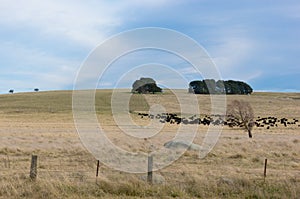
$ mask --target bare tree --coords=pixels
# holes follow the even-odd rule
[[[252,138],[252,132],[251,132],[254,125],[254,113],[252,108],[250,104],[249,103],[242,100],[234,100],[228,105],[227,112],[227,118],[232,121],[236,123],[239,126],[243,128],[248,132],[249,138]]]

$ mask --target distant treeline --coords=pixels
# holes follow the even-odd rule
[[[207,79],[203,80],[199,80],[193,81],[189,83],[189,91],[190,93],[201,94],[250,94],[254,91],[253,90],[247,83],[241,81],[227,80],[226,81],[222,80],[215,81],[214,79]]]

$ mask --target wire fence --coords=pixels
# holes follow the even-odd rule
[[[92,156],[87,153],[76,154],[46,155],[39,155],[37,163],[37,178],[41,179],[50,180],[85,182],[97,180],[99,169],[101,174],[109,176],[108,171],[113,172],[112,170],[100,164],[100,168],[99,167],[99,162]],[[5,179],[7,178],[20,176],[25,178],[29,178],[30,174],[32,155],[12,155],[0,154],[0,178]],[[271,161],[269,161],[270,166],[265,163],[257,164],[243,170],[244,171],[240,175],[250,180],[272,178],[284,177],[286,171],[282,168],[274,168]],[[209,177],[209,173],[221,173],[217,170],[211,169],[205,173],[207,171],[195,170],[182,170],[179,168],[174,168],[155,172],[153,175],[153,181],[157,175],[162,176],[167,181],[172,181],[172,183],[184,183],[189,176],[205,176]],[[145,177],[144,181],[152,182],[152,172],[147,174],[140,175],[140,177]],[[290,167],[288,173],[300,177],[300,171],[296,168],[292,171]],[[173,177],[176,172],[177,178]],[[226,172],[226,168],[224,168],[224,172]],[[131,174],[123,174],[127,176]],[[152,165],[155,161],[153,159]],[[151,178],[148,178],[150,174]],[[151,166],[147,168],[152,168]],[[181,178],[177,176],[182,176]]]
[[[115,174],[125,177],[131,174],[121,172],[112,170],[102,164],[91,155],[86,153],[82,153],[78,154],[64,154],[58,155],[56,154],[52,156],[50,155],[39,155],[37,159],[36,172],[38,180],[39,179],[64,181],[87,182],[93,182],[97,181],[99,173],[103,177],[116,176]],[[7,179],[12,177],[31,178],[32,161],[33,155],[11,155],[0,154],[0,179]]]
[[[70,180],[72,179],[76,179],[80,181],[91,179],[95,179],[96,175],[97,160],[96,160],[91,156],[86,155],[82,155],[83,157],[76,155],[65,155],[60,157],[48,156],[39,155],[37,162],[37,172],[38,178],[47,179],[47,178],[56,179],[66,179]],[[9,155],[0,154],[0,177],[6,177],[19,175],[20,176],[24,175],[29,177],[30,170],[31,166],[31,156]]]

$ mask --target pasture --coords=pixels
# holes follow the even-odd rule
[[[180,158],[169,166],[161,170],[154,172],[154,182],[151,186],[144,180],[145,174],[130,174],[114,170],[104,165],[100,164],[100,173],[97,180],[95,176],[97,160],[84,148],[79,138],[73,121],[72,108],[72,91],[53,91],[49,92],[20,93],[0,95],[0,198],[171,198],[300,198],[300,123],[285,126],[281,125],[267,129],[254,127],[252,140],[242,129],[224,126],[218,142],[211,152],[203,159],[198,159],[198,151],[188,151]],[[147,139],[137,139],[124,134],[114,121],[111,109],[111,90],[99,90],[96,94],[96,103],[95,109],[100,123],[112,143],[125,150],[135,152],[147,152],[151,146],[159,148],[173,137],[179,126],[172,124],[166,123],[159,134]],[[254,110],[255,117],[274,117],[300,120],[300,93],[265,93],[259,92],[248,96],[231,95],[227,96],[227,103],[235,99],[242,99],[250,103]],[[151,122],[149,118],[141,118],[138,113],[147,112],[152,105],[159,104],[163,106],[166,112],[179,114],[188,117],[188,112],[180,113],[180,107],[175,95],[170,90],[161,94],[137,95],[131,95],[128,113],[134,122],[141,125],[146,125]],[[201,115],[209,115],[211,110],[210,96],[204,95],[197,95]],[[38,155],[38,176],[36,181],[31,181],[29,177],[30,159],[32,154]],[[193,143],[201,144],[209,127],[200,125]],[[267,178],[263,179],[264,159],[268,159]],[[189,94],[185,94],[185,101],[189,104]],[[129,91],[123,90],[123,95],[130,95]],[[187,90],[177,90],[184,94]]]

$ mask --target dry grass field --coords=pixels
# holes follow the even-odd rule
[[[72,113],[72,91],[54,91],[50,92],[20,93],[0,95],[0,198],[300,198],[300,128],[299,124],[267,128],[254,128],[252,140],[242,129],[224,127],[217,144],[205,159],[198,159],[198,151],[188,151],[180,158],[169,166],[154,173],[154,184],[150,185],[145,181],[145,174],[131,174],[114,170],[101,164],[100,173],[96,180],[95,174],[97,161],[83,146],[76,131]],[[178,129],[177,125],[165,124],[161,132],[149,139],[139,139],[124,135],[115,122],[110,108],[111,102],[111,90],[99,90],[96,94],[96,110],[99,121],[112,142],[119,147],[131,152],[147,152],[151,144],[158,148],[171,139]],[[260,92],[247,96],[232,95],[227,97],[227,104],[236,99],[242,99],[250,103],[254,110],[256,117],[263,117],[274,116],[280,118],[296,119],[300,120],[300,93],[264,93]],[[152,105],[157,104],[164,106],[167,112],[180,113],[180,108],[175,95],[170,90],[162,94],[148,95],[132,95],[129,105],[130,115],[133,121],[144,126],[150,122],[147,118],[140,118],[137,112],[147,112]],[[38,176],[36,181],[30,181],[29,176],[30,161],[32,154],[38,155]],[[209,115],[211,105],[210,96],[198,95],[200,113]],[[199,125],[194,143],[201,144],[208,127]],[[264,159],[268,159],[267,176],[264,181]],[[186,93],[186,104],[190,98]],[[124,94],[131,94],[124,90]],[[190,113],[181,113],[188,116]]]

